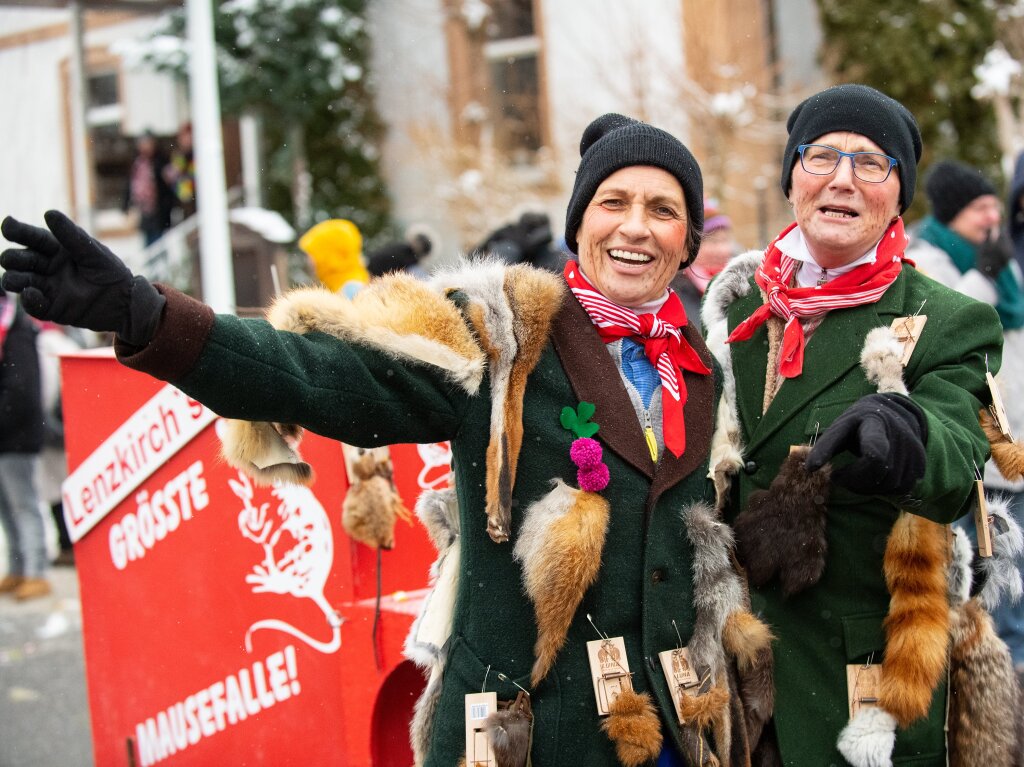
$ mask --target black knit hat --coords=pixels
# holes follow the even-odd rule
[[[984,177],[980,170],[968,165],[953,160],[945,160],[937,163],[930,169],[926,185],[926,193],[931,204],[933,215],[940,223],[947,224],[962,210],[978,197],[997,194],[995,187]]]
[[[848,131],[866,136],[881,148],[884,153],[896,159],[900,182],[900,198],[901,212],[909,207],[913,199],[916,182],[917,163],[920,159],[922,148],[921,136],[915,118],[902,104],[871,87],[859,84],[843,84],[826,89],[808,98],[794,109],[787,122],[789,137],[785,151],[781,179],[783,192],[788,196],[791,186],[792,172],[798,156],[797,146],[812,143],[825,134],[836,131]]]
[[[677,139],[663,130],[615,113],[608,113],[594,120],[585,130],[580,145],[581,158],[567,210],[565,240],[572,253],[578,253],[577,233],[585,210],[604,179],[622,168],[639,165],[656,167],[665,170],[678,180],[683,190],[689,227],[698,235],[687,239],[691,246],[688,261],[695,259],[703,226],[703,184],[700,168],[690,151]]]

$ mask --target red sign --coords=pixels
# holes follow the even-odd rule
[[[381,554],[384,608],[379,617],[376,654],[373,635],[377,552],[346,538],[339,515],[347,484],[340,444],[308,433],[299,448],[319,478],[313,488],[296,486],[258,487],[219,458],[218,420],[179,393],[117,364],[109,355],[85,354],[64,359],[64,400],[70,480],[64,488],[80,500],[103,466],[156,424],[168,424],[143,461],[133,464],[134,477],[122,477],[121,500],[73,504],[82,535],[75,545],[81,592],[86,663],[96,765],[215,764],[318,765],[408,764],[407,717],[423,677],[401,664],[400,648],[426,585],[433,550],[421,526],[397,522],[395,550]],[[421,487],[447,482],[447,446],[403,446],[391,449],[397,486],[410,510]],[[196,414],[194,436],[168,414]],[[374,725],[373,711],[387,705],[398,714]],[[397,743],[381,759],[381,741]],[[393,694],[393,705],[380,699]]]

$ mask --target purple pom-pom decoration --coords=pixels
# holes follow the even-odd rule
[[[588,492],[599,492],[605,489],[609,483],[610,479],[610,474],[607,465],[603,463],[600,463],[594,467],[589,469],[580,469],[577,473],[577,479],[581,490]]]
[[[570,457],[573,462],[579,469],[584,471],[592,469],[598,466],[602,461],[602,448],[599,442],[591,438],[577,438],[571,445],[570,450]]]

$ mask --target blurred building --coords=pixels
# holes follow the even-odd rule
[[[374,0],[368,5],[379,110],[389,128],[382,155],[398,223],[424,222],[441,232],[447,254],[468,247],[527,205],[548,209],[558,230],[577,163],[580,131],[599,113],[616,111],[663,126],[691,146],[704,168],[707,191],[730,211],[740,243],[757,245],[789,219],[777,182],[785,116],[801,97],[821,84],[813,59],[818,24],[812,0],[648,0],[626,3],[603,0]],[[0,123],[0,211],[36,221],[49,206],[76,211],[76,190],[89,189],[95,232],[129,258],[142,247],[120,207],[131,156],[131,138],[147,129],[169,140],[188,117],[188,93],[168,76],[129,67],[118,52],[120,42],[147,37],[162,10],[174,4],[163,0],[81,0],[89,178],[75,178],[70,68],[74,51],[71,18],[65,0],[0,0],[0,78],[11,118]],[[224,124],[225,161],[229,186],[243,187],[243,145],[236,125]],[[808,53],[795,60],[789,53],[797,48]],[[794,47],[790,39],[798,32],[802,44]]]

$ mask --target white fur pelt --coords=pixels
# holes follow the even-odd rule
[[[1019,525],[1010,512],[1008,500],[1005,496],[995,495],[987,498],[989,513],[996,521],[991,525],[992,547],[993,553],[991,557],[979,557],[978,563],[984,582],[978,597],[979,601],[987,610],[992,611],[1006,598],[1013,604],[1019,601],[1024,591],[1021,574],[1016,563],[1024,549],[1024,536]],[[1003,531],[999,533],[999,527],[1005,527]]]
[[[876,386],[878,393],[890,392],[908,396],[908,391],[903,379],[902,357],[904,348],[902,343],[898,340],[890,327],[878,327],[867,333],[861,355],[860,363],[865,372],[868,381]]]
[[[839,751],[853,767],[892,767],[892,753],[895,745],[896,733],[896,719],[883,709],[876,707],[867,707],[861,709],[857,714],[842,730],[837,745]]]
[[[973,558],[973,553],[970,540],[964,531],[956,527],[951,527],[952,537],[948,581],[948,588],[951,605],[955,606],[963,604],[969,599],[973,582],[973,570],[971,566]]]

